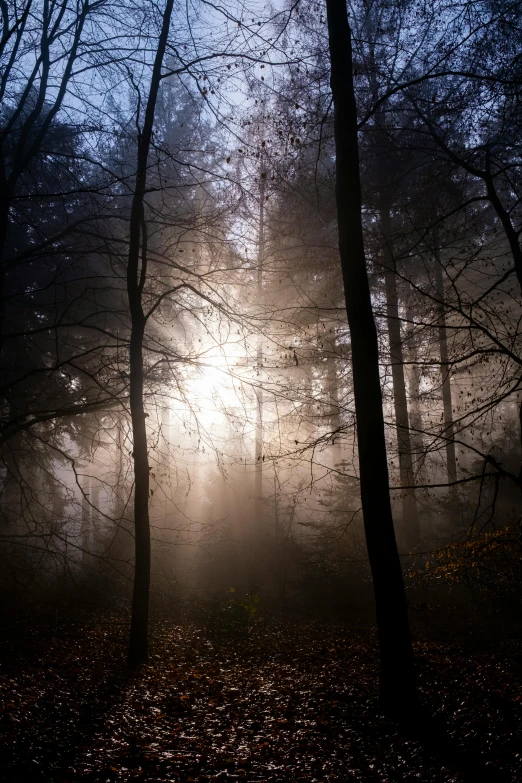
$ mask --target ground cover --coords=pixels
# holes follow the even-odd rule
[[[249,632],[221,635],[179,618],[155,617],[152,632],[154,641],[150,665],[134,672],[125,668],[126,617],[110,615],[99,618],[82,614],[80,618],[62,617],[46,623],[20,621],[7,628],[2,644],[0,741],[2,745],[0,779],[7,781],[44,781],[66,783],[73,781],[202,781],[221,780],[267,781],[414,781],[447,782],[487,775],[493,781],[522,781],[522,670],[519,644],[505,642],[492,649],[473,649],[461,643],[425,641],[416,644],[421,695],[429,712],[446,731],[451,750],[434,733],[430,740],[380,714],[376,699],[377,664],[374,631],[319,623],[298,623],[277,619],[255,622]]]

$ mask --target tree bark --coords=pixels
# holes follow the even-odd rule
[[[409,416],[404,367],[403,351],[399,313],[399,303],[393,253],[390,245],[391,235],[390,207],[385,198],[381,196],[380,213],[381,227],[384,238],[384,271],[387,319],[392,377],[395,420],[401,487],[414,487],[415,479],[413,464]],[[402,500],[403,522],[401,534],[401,544],[409,552],[420,544],[420,531],[415,489],[402,490]]]
[[[380,651],[380,699],[383,706],[394,711],[408,710],[417,703],[415,670],[408,621],[406,596],[395,536],[391,509],[380,376],[377,333],[372,308],[363,240],[356,105],[353,80],[351,38],[345,0],[326,0],[331,66],[331,85],[334,107],[334,132],[336,152],[336,197],[338,221],[339,246],[351,343],[362,506],[367,547],[373,580]]]
[[[256,420],[255,443],[255,486],[254,490],[255,500],[255,537],[259,536],[260,532],[262,513],[263,463],[263,403],[262,374],[263,358],[262,335],[258,335],[257,343],[256,360],[258,371],[258,385],[256,389]],[[260,174],[258,254],[257,287],[257,303],[259,307],[263,300],[264,239],[264,208],[266,172],[262,164]]]
[[[146,321],[142,303],[142,297],[147,271],[147,241],[144,205],[146,182],[147,164],[152,135],[156,102],[161,78],[161,70],[166,47],[174,0],[167,0],[163,15],[161,31],[155,56],[143,126],[138,136],[138,155],[136,179],[131,209],[129,248],[127,271],[127,289],[131,321],[129,356],[130,369],[129,390],[133,442],[134,490],[135,565],[128,661],[132,666],[148,662],[148,625],[150,578],[150,557],[151,553],[149,511],[149,472],[144,391],[143,347]]]
[[[84,474],[81,486],[83,494],[82,499],[82,533],[81,537],[82,555],[82,561],[85,566],[90,564],[90,560],[89,556],[91,551],[91,532],[90,481],[90,477]],[[86,464],[84,470],[88,469],[90,465]]]
[[[410,400],[409,412],[412,454],[416,468],[416,477],[420,484],[425,483],[424,477],[425,471],[425,457],[423,435],[423,422],[420,402],[421,390],[421,375],[418,364],[418,337],[415,332],[414,321],[415,321],[414,306],[410,294],[406,301],[406,315],[409,333],[406,340],[406,344],[410,365],[409,378]]]
[[[444,433],[445,441],[447,476],[448,484],[454,484],[457,480],[457,472],[452,403],[449,358],[445,313],[444,285],[438,243],[438,232],[435,230],[434,241],[435,271],[435,284],[439,307],[438,330],[438,336],[441,366]],[[452,491],[456,491],[453,486]]]
[[[339,382],[337,366],[337,355],[338,351],[336,337],[331,338],[323,337],[324,348],[327,354],[326,370],[327,412],[332,433],[331,458],[334,470],[342,461],[341,437],[340,433],[341,425],[341,419],[339,399]]]
[[[255,441],[254,462],[254,517],[248,547],[248,571],[247,588],[250,593],[256,590],[259,582],[261,545],[264,537],[263,522],[263,426],[264,398],[262,385],[263,381],[263,350],[262,343],[263,337],[260,333],[257,338],[256,359],[257,370],[256,407]],[[263,300],[263,280],[265,245],[265,212],[266,169],[263,160],[260,169],[258,244],[257,291],[257,306],[261,307]]]

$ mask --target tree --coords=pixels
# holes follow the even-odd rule
[[[147,273],[147,234],[144,210],[144,202],[147,180],[147,166],[152,137],[156,105],[162,74],[162,66],[168,38],[174,0],[166,0],[158,43],[155,55],[145,112],[143,126],[138,133],[137,168],[129,225],[129,248],[127,270],[127,289],[131,321],[129,352],[129,395],[133,441],[135,558],[134,585],[128,658],[131,664],[142,664],[148,662],[148,614],[150,579],[149,469],[143,374],[143,342],[147,318],[143,308],[142,295]]]
[[[416,703],[416,682],[407,612],[407,603],[395,536],[391,509],[380,378],[377,334],[372,309],[363,238],[357,128],[357,113],[354,90],[351,39],[345,0],[326,0],[331,67],[331,85],[334,108],[334,130],[336,157],[336,196],[340,253],[351,342],[362,504],[366,539],[374,587],[381,660],[380,697],[383,706],[396,711],[409,708]]]

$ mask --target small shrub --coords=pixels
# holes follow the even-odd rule
[[[201,620],[207,631],[217,635],[235,637],[233,636],[247,636],[253,625],[257,612],[257,606],[259,602],[259,596],[255,593],[247,594],[243,599],[235,598],[233,588],[226,598],[216,597],[207,602],[203,607],[201,613]]]

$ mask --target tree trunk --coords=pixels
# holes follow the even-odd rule
[[[255,524],[256,530],[254,536],[258,537],[260,533],[262,509],[263,463],[263,391],[262,387],[263,373],[262,369],[263,361],[262,335],[258,335],[257,345],[256,360],[258,371],[258,385],[256,389],[256,421],[255,444]],[[261,306],[263,299],[264,238],[264,207],[266,171],[262,165],[260,175],[258,257],[257,290],[257,305]]]
[[[418,364],[418,337],[415,331],[414,322],[415,318],[414,307],[410,294],[406,302],[406,316],[408,323],[408,335],[406,339],[406,345],[408,353],[408,359],[410,363],[409,376],[410,403],[409,412],[412,454],[415,465],[416,476],[420,484],[425,483],[424,477],[425,473],[425,459],[423,435],[423,422],[420,402],[421,388],[421,375]]]
[[[136,179],[131,209],[129,247],[127,271],[127,289],[131,320],[131,329],[129,355],[130,370],[129,389],[133,442],[134,488],[135,566],[128,662],[133,665],[146,663],[148,659],[148,624],[150,569],[149,475],[145,408],[144,399],[143,344],[146,322],[142,304],[142,293],[146,281],[147,263],[147,240],[144,210],[147,164],[152,135],[155,109],[174,0],[167,0],[163,15],[162,26],[152,72],[143,127],[138,137],[138,155]]]
[[[446,456],[447,478],[449,484],[454,484],[457,480],[456,454],[455,449],[451,389],[447,335],[445,319],[445,307],[443,278],[438,245],[438,232],[435,230],[434,243],[435,267],[435,283],[439,306],[438,333],[441,367],[444,431]]]
[[[367,546],[373,580],[380,651],[380,698],[382,706],[395,711],[405,711],[417,704],[415,671],[408,621],[406,596],[395,536],[391,509],[380,376],[377,333],[372,310],[363,239],[356,107],[352,70],[351,31],[349,27],[345,0],[326,0],[331,64],[331,85],[334,107],[334,132],[336,151],[336,197],[340,254],[351,343],[362,505]]]
[[[380,211],[381,227],[384,238],[384,271],[387,318],[392,376],[394,406],[400,478],[400,484],[404,487],[413,487],[415,483],[410,432],[410,427],[404,368],[403,351],[399,311],[397,284],[393,254],[390,244],[391,237],[390,205],[381,197]],[[420,531],[416,498],[414,488],[401,491],[402,499],[403,519],[401,544],[409,552],[420,544]]]
[[[340,430],[341,426],[341,420],[339,398],[339,381],[337,367],[337,355],[338,351],[336,338],[335,336],[331,339],[323,337],[323,344],[327,355],[326,370],[327,412],[332,433],[331,458],[334,470],[340,464],[342,459],[341,438]]]
[[[150,529],[148,504],[149,500],[149,471],[145,414],[143,398],[143,347],[144,323],[135,316],[132,320],[130,351],[130,401],[133,442],[134,486],[135,569],[128,659],[130,664],[141,664],[148,662],[148,616],[150,573]]]
[[[263,338],[260,333],[257,338],[256,360],[257,370],[256,407],[255,444],[254,469],[254,517],[249,546],[248,592],[254,591],[259,581],[259,560],[264,531],[263,530],[263,416],[264,400],[262,384],[263,380],[263,351],[262,342]],[[260,169],[259,214],[258,243],[257,294],[257,306],[261,307],[263,299],[264,243],[264,215],[266,172],[263,162]]]
[[[6,278],[5,253],[8,238],[9,220],[9,202],[4,198],[0,198],[0,360],[3,366],[3,346],[5,334],[5,318]],[[0,188],[5,188],[4,177],[0,175]]]
[[[90,503],[91,499],[90,484],[90,477],[84,474],[81,486],[83,494],[82,497],[82,533],[81,537],[82,557],[82,561],[85,566],[90,565],[91,541],[91,510]],[[87,470],[89,466],[86,464],[83,470]]]

